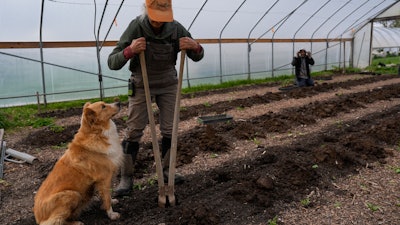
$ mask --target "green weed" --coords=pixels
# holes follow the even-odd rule
[[[258,140],[255,136],[252,140],[254,144],[258,145],[262,142],[259,140]]]
[[[305,207],[309,206],[311,202],[309,198],[304,198],[306,199],[303,199],[300,201],[301,205]]]
[[[203,105],[206,107],[211,107],[211,104],[209,102],[205,102]]]
[[[209,157],[213,158],[217,158],[219,155],[217,153],[213,153],[209,155],[211,156]]]
[[[334,207],[336,208],[340,208],[342,204],[339,202],[335,202]]]
[[[60,133],[66,129],[62,126],[57,125],[53,124],[52,123],[49,127],[51,131],[55,132],[56,133]]]
[[[278,218],[276,215],[273,219],[269,219],[267,223],[269,224],[267,225],[277,225],[277,222]]]
[[[367,206],[370,210],[375,212],[375,211],[379,210],[380,207],[371,203],[366,203]]]

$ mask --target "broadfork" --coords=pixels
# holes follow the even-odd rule
[[[166,187],[164,183],[164,178],[158,142],[156,133],[154,117],[152,109],[151,98],[148,79],[145,57],[144,52],[140,52],[140,61],[145,93],[147,109],[152,140],[153,152],[155,160],[156,166],[156,171],[159,191],[158,202],[159,207],[163,207],[164,208],[167,202],[167,198],[168,196],[168,201],[171,206],[176,206],[176,199],[174,193],[176,159],[177,145],[177,137],[179,120],[181,92],[183,73],[186,50],[181,50],[181,57],[178,81],[176,97],[174,113],[173,126],[172,136],[171,141],[171,146],[169,158],[169,163],[168,184]]]

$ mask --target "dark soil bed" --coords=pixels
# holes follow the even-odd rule
[[[400,97],[400,82],[358,93],[338,95],[334,98],[314,102],[298,107],[287,108],[278,113],[270,112],[244,120],[236,120],[206,125],[199,123],[183,133],[179,133],[177,164],[178,170],[185,165],[190,165],[198,157],[236,154],[238,142],[248,154],[244,157],[233,157],[217,166],[197,171],[186,176],[186,182],[176,186],[176,195],[178,203],[175,207],[159,208],[157,204],[157,185],[147,183],[137,184],[143,188],[135,189],[132,195],[121,199],[113,209],[121,214],[121,219],[111,222],[100,208],[100,203],[96,202],[81,215],[80,219],[86,224],[194,224],[266,224],[290,208],[295,203],[299,204],[313,190],[324,192],[331,192],[338,196],[347,194],[335,187],[335,180],[357,174],[360,169],[372,169],[377,165],[384,165],[396,153],[393,149],[400,142],[400,104],[344,123],[340,122],[296,138],[289,142],[273,144],[254,144],[258,140],[275,141],[268,138],[273,134],[279,135],[288,134],[294,129],[315,124],[326,118],[349,114],[362,109],[367,105],[381,101],[389,101]],[[53,146],[60,146],[71,141],[80,124],[65,126],[63,131],[57,133],[50,127],[30,130],[27,135],[9,145],[39,157],[32,165],[26,164],[18,165],[7,163],[4,182],[0,184],[1,197],[0,214],[0,224],[26,225],[35,224],[32,210],[34,194],[65,148],[58,150]],[[381,75],[341,82],[323,83],[314,87],[300,88],[244,98],[238,97],[229,101],[218,102],[209,107],[201,103],[187,107],[181,113],[181,122],[203,115],[220,114],[236,108],[247,109],[256,105],[279,102],[286,99],[298,99],[311,97],[323,92],[333,92],[339,88],[348,89],[357,86],[397,78],[390,75]],[[150,141],[143,141],[134,177],[139,180],[155,171]],[[40,116],[62,118],[81,114],[81,109],[66,110],[42,113]],[[323,198],[311,199],[308,204],[303,204],[303,208],[317,208],[329,201]],[[387,224],[397,224],[400,220],[400,213],[388,214]],[[123,129],[124,123],[122,116],[114,119],[119,129]],[[199,93],[190,95],[184,95],[183,98],[195,98],[204,95]],[[205,95],[222,94],[223,90],[212,92],[206,92]],[[235,90],[263,88],[254,85]],[[310,219],[315,224],[330,224],[326,221],[322,222]],[[276,224],[293,224],[278,220]],[[8,207],[12,207],[15,211],[9,213]],[[50,155],[45,158],[38,156],[42,155]]]

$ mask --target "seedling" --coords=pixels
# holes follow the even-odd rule
[[[302,206],[306,207],[310,205],[311,202],[309,198],[305,198],[307,199],[303,199],[299,202],[301,202]]]
[[[364,184],[360,184],[360,188],[363,190],[368,190],[368,187]]]
[[[337,208],[341,208],[341,203],[339,202],[335,202],[334,207]]]
[[[399,142],[396,147],[396,150],[399,151],[400,151],[400,142]]]
[[[371,203],[366,203],[368,208],[373,211],[375,212],[375,211],[379,210],[380,207]]]
[[[292,85],[293,84],[293,80],[284,80],[281,82],[281,86],[284,87],[288,87]]]
[[[343,121],[339,120],[337,122],[336,120],[336,125],[339,129],[340,128],[343,126]]]
[[[203,105],[206,107],[211,107],[211,104],[209,102],[205,102]]]
[[[217,158],[219,155],[215,153],[213,153],[209,156],[212,158]]]
[[[268,225],[277,225],[277,221],[278,217],[276,215],[273,219],[269,219],[268,221]]]
[[[50,130],[56,133],[62,133],[60,132],[64,131],[65,128],[62,126],[57,125],[53,124],[49,126]]]
[[[254,137],[252,140],[254,144],[259,145],[261,142],[258,140],[256,140],[258,139]]]
[[[62,142],[61,143],[55,146],[53,146],[53,148],[58,150],[61,149],[66,149],[68,145],[68,143]]]
[[[0,185],[2,185],[6,187],[10,185],[8,182],[2,179],[0,179]]]
[[[149,178],[148,183],[151,187],[152,186],[156,184],[157,182],[157,177],[151,177],[153,178]]]
[[[140,184],[135,184],[133,187],[133,189],[141,190],[140,191],[144,189],[144,187]]]

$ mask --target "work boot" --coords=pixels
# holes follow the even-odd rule
[[[163,167],[163,171],[164,183],[168,183],[169,169],[170,157],[171,139],[171,138],[162,137],[162,143],[161,147],[162,149]],[[175,173],[175,177],[174,182],[176,184],[180,184],[184,182],[185,181],[184,177],[180,174],[179,173]]]
[[[121,178],[120,182],[114,191],[113,196],[116,197],[120,197],[130,195],[133,189],[133,181],[134,165],[139,148],[139,143],[137,142],[129,142],[124,140],[122,143],[123,151],[124,152],[123,161],[121,167]]]

